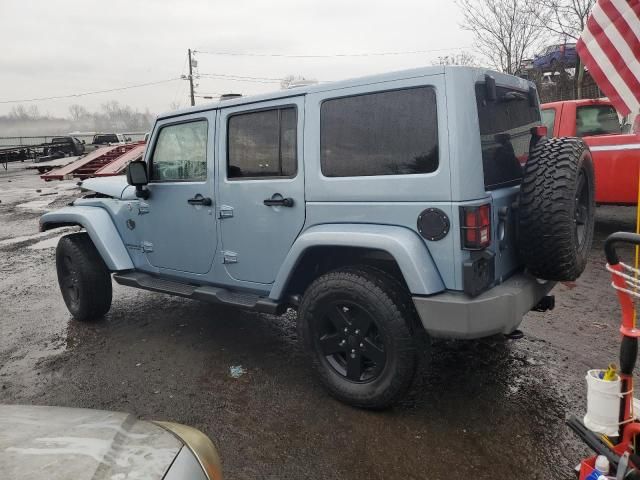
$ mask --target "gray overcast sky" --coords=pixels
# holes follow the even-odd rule
[[[458,52],[456,46],[471,50],[472,36],[458,26],[462,16],[453,1],[423,0],[370,1],[352,0],[280,0],[188,1],[164,0],[58,1],[0,0],[0,18],[4,19],[0,33],[0,44],[4,46],[0,59],[0,101],[71,94],[119,87],[174,78],[186,73],[187,50],[297,54],[321,54],[452,49],[448,52],[435,52],[417,55],[299,59],[294,58],[234,57],[196,54],[200,73],[280,78],[290,73],[325,80],[333,80],[430,64],[437,56]],[[106,101],[115,100],[141,110],[148,108],[154,113],[166,112],[174,101],[187,105],[187,81],[174,81],[165,84],[77,98],[31,102],[24,105],[37,105],[41,112],[66,117],[70,104],[78,103],[93,111]],[[278,83],[267,84],[200,78],[198,91],[202,93],[238,92],[248,94],[278,89]],[[14,104],[0,104],[0,115],[7,113]],[[197,104],[209,101],[197,98]]]

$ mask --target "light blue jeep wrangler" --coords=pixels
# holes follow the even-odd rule
[[[556,280],[576,279],[584,269],[593,234],[593,170],[589,151],[579,139],[545,139],[535,86],[522,79],[482,69],[438,66],[280,91],[266,95],[234,99],[161,115],[156,121],[143,162],[131,163],[125,177],[84,180],[83,187],[93,193],[41,218],[41,230],[79,224],[85,231],[64,236],[57,247],[56,262],[62,296],[75,319],[91,320],[108,313],[112,296],[111,277],[120,284],[273,314],[296,308],[301,342],[310,352],[321,379],[334,396],[355,406],[379,408],[392,404],[408,389],[414,375],[420,338],[448,337],[469,339],[515,332],[527,311],[553,307],[548,293]]]

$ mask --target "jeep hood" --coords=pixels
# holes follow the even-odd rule
[[[81,188],[119,199],[135,199],[135,188],[127,184],[126,176],[122,175],[115,176],[98,178],[92,178],[84,180],[80,183]]]
[[[2,478],[27,480],[47,478],[52,480],[71,479],[83,480],[120,479],[161,479],[183,446],[175,436],[159,426],[150,422],[139,420],[128,414],[85,409],[37,406],[0,405],[0,464],[2,468]]]

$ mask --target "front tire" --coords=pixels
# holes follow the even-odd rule
[[[411,385],[417,365],[416,345],[412,333],[415,315],[410,296],[399,282],[381,272],[374,269],[352,267],[331,272],[321,276],[312,283],[305,293],[299,309],[298,322],[299,335],[307,349],[311,352],[314,366],[322,382],[332,395],[343,402],[357,407],[379,409],[388,407],[399,400]]]
[[[112,286],[110,274],[104,262],[87,233],[81,232],[61,237],[56,250],[56,265],[59,285],[63,298],[68,309],[75,319],[81,321],[89,321],[97,319],[103,316],[109,311],[112,300]]]

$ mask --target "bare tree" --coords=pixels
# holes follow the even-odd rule
[[[446,66],[449,65],[472,66],[478,66],[479,64],[475,56],[465,51],[463,51],[458,54],[454,55],[438,56],[436,60],[432,61],[432,65],[442,65]]]
[[[25,107],[25,106],[21,104],[13,107],[8,114],[9,118],[21,120],[34,120],[40,118],[42,118],[38,108],[35,104],[29,107]]]
[[[77,121],[82,119],[88,116],[90,114],[89,113],[86,108],[78,104],[74,104],[69,107],[69,113],[73,121]]]
[[[489,59],[494,67],[509,74],[514,74],[539,42],[542,29],[535,13],[532,12],[528,0],[456,0],[464,16],[463,28],[474,33],[477,50]]]
[[[595,0],[537,0],[535,8],[530,7],[532,11],[539,23],[544,29],[558,37],[565,39],[570,38],[577,41],[585,27],[588,16],[595,3]]]
[[[529,8],[534,16],[539,26],[555,37],[564,42],[571,40],[577,41],[586,25],[589,14],[594,5],[596,0],[539,0]],[[579,58],[576,67],[575,83],[576,95],[578,99],[582,97],[582,86],[584,74],[584,65]]]
[[[35,119],[42,118],[42,116],[40,113],[38,106],[34,105],[31,105],[28,109],[28,114],[31,119]]]

